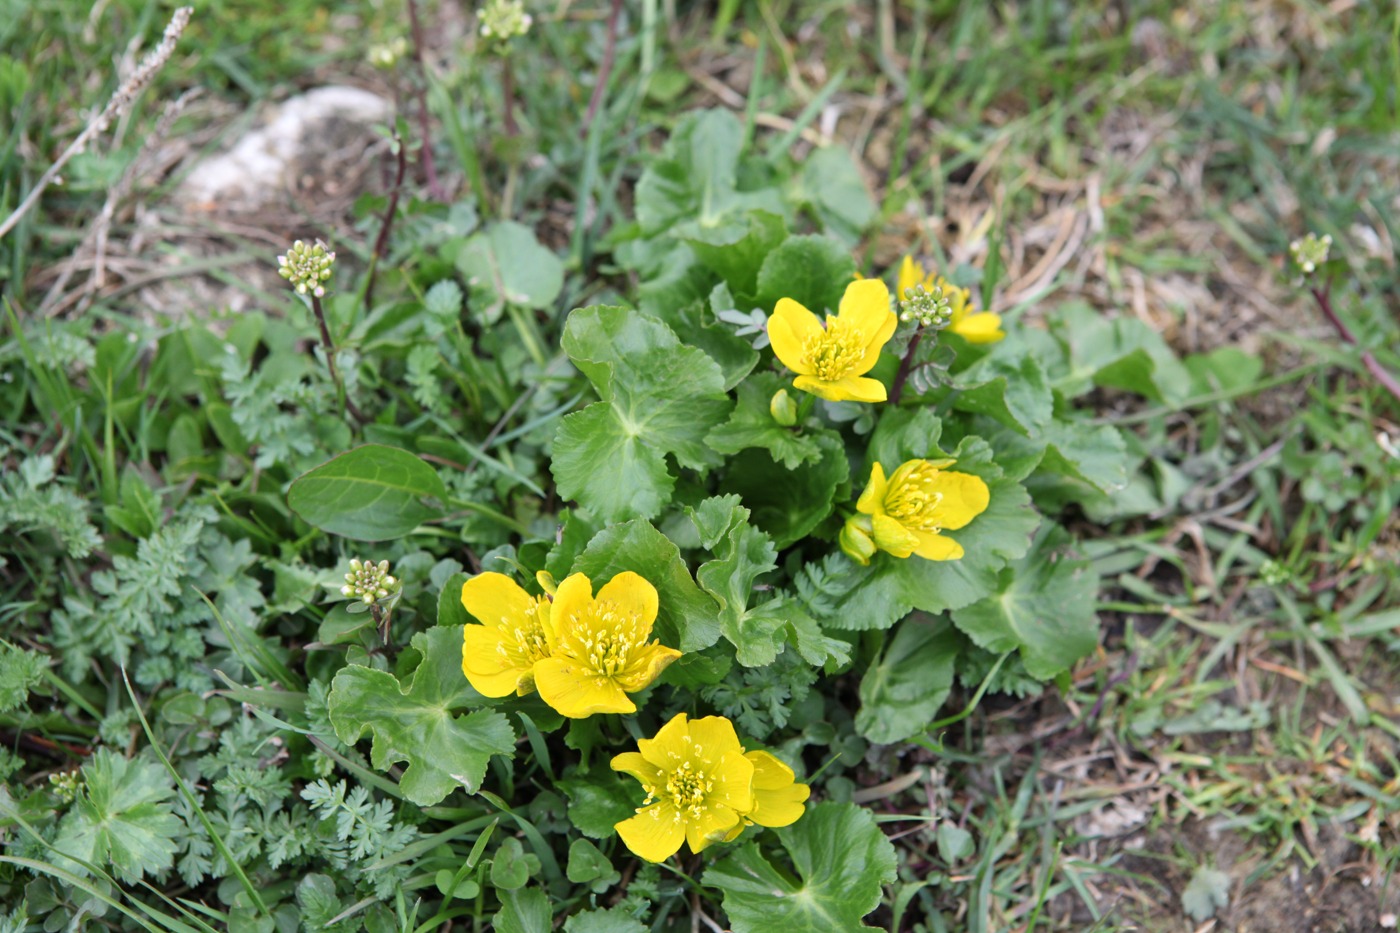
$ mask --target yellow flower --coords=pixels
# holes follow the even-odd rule
[[[647,687],[681,652],[648,640],[658,611],[657,590],[641,576],[628,570],[613,577],[594,597],[590,578],[576,572],[558,584],[545,633],[549,650],[534,666],[535,684],[544,702],[568,718],[584,718],[595,713],[634,713],[637,707],[627,695]]]
[[[870,481],[857,502],[858,515],[849,518],[841,536],[842,549],[861,564],[867,564],[874,549],[884,550],[896,557],[907,558],[912,554],[930,560],[957,560],[965,554],[962,546],[940,532],[963,528],[986,509],[989,503],[989,491],[984,481],[975,475],[945,470],[956,462],[948,459],[933,461],[917,459],[903,463],[887,480],[880,462],[873,465]]]
[[[991,312],[971,313],[970,290],[953,286],[943,277],[928,273],[909,256],[904,256],[898,276],[896,296],[902,299],[907,289],[921,284],[930,291],[939,286],[949,301],[951,319],[947,329],[957,334],[970,343],[980,344],[997,342],[1007,336],[1001,329],[1001,316]]]
[[[486,697],[504,697],[513,692],[524,695],[534,690],[533,670],[537,661],[550,655],[547,638],[551,607],[548,599],[532,597],[509,577],[499,573],[487,572],[471,578],[462,585],[461,602],[468,612],[483,624],[464,626],[463,671],[473,688]]]
[[[754,750],[745,753],[745,758],[754,766],[753,783],[753,809],[741,815],[741,823],[727,834],[726,841],[734,840],[747,826],[754,824],[776,828],[790,825],[802,816],[805,809],[803,805],[810,795],[810,785],[796,782],[794,771],[768,751]]]
[[[694,853],[744,827],[741,819],[755,810],[756,765],[744,752],[731,722],[723,717],[707,717],[688,722],[686,713],[679,713],[657,732],[655,738],[638,740],[639,751],[619,754],[613,758],[610,766],[639,780],[648,796],[634,816],[615,825],[625,845],[638,856],[653,862],[661,862],[677,852],[684,840]],[[783,818],[791,814],[778,802],[773,812]]]
[[[877,380],[865,376],[876,364],[882,347],[892,336],[897,325],[897,317],[891,309],[887,287],[878,279],[862,279],[847,286],[836,315],[827,317],[824,327],[818,317],[798,302],[788,298],[780,298],[768,322],[768,333],[774,351],[780,361],[797,375],[794,387],[831,401],[883,402],[887,396],[886,387]]]

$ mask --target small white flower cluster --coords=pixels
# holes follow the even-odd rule
[[[490,0],[479,14],[481,38],[507,44],[514,37],[526,35],[534,20],[525,10],[523,0]]]
[[[377,600],[386,598],[398,584],[397,579],[388,573],[390,563],[386,560],[380,561],[377,565],[371,561],[352,559],[350,563],[351,572],[345,574],[346,585],[340,589],[342,595],[361,600],[366,606],[373,605]]]
[[[402,35],[386,43],[371,46],[368,52],[367,57],[371,66],[377,69],[387,71],[393,69],[408,51],[407,41]]]
[[[324,297],[326,291],[323,283],[330,279],[335,253],[329,250],[320,242],[310,246],[301,240],[296,240],[287,254],[278,256],[279,275],[293,284],[298,294],[311,294],[318,298]]]
[[[1307,236],[1299,240],[1294,240],[1290,245],[1289,250],[1294,262],[1304,275],[1312,274],[1317,267],[1325,263],[1328,258],[1330,247],[1333,241],[1330,235],[1319,237],[1314,233],[1310,232]]]
[[[952,312],[949,299],[941,286],[934,285],[931,291],[921,283],[905,290],[900,302],[900,320],[906,322],[917,321],[920,327],[944,328],[951,320]]]

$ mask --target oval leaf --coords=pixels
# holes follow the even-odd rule
[[[404,536],[440,512],[423,504],[422,498],[431,497],[445,502],[448,497],[447,489],[435,470],[415,455],[399,448],[382,445],[364,445],[340,455],[304,474],[292,483],[288,493],[288,504],[293,512],[318,529],[358,541],[382,541]]]

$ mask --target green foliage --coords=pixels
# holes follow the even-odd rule
[[[702,444],[708,431],[729,412],[721,370],[704,352],[682,345],[666,325],[622,308],[597,307],[572,312],[564,329],[563,347],[576,366],[587,376],[602,400],[562,420],[554,444],[553,472],[562,495],[580,502],[604,522],[653,517],[670,501],[675,479],[666,467],[665,455],[672,454],[682,466],[700,468],[712,462],[713,454]]]
[[[373,737],[371,761],[381,770],[398,761],[408,762],[399,785],[407,798],[423,807],[437,803],[459,786],[473,792],[480,787],[490,757],[513,755],[515,734],[504,714],[484,709],[457,716],[451,712],[480,704],[477,697],[461,674],[461,632],[453,628],[439,627],[415,635],[412,645],[422,658],[417,667],[401,680],[390,673],[356,665],[345,666],[336,676],[326,706],[340,741],[353,744],[367,730]]]
[[[30,651],[0,640],[0,714],[24,705],[30,692],[44,680],[44,675],[49,665],[48,659],[34,651]]]
[[[160,764],[139,759],[130,761],[109,750],[101,748],[82,769],[82,786],[71,810],[60,823],[53,847],[62,854],[60,864],[79,874],[87,874],[89,865],[111,868],[121,880],[134,883],[146,875],[161,872],[172,865],[176,849],[173,839],[183,824],[170,810],[169,802],[176,790]]]
[[[446,503],[450,495],[437,473],[419,458],[403,450],[382,445],[364,445],[337,457],[297,478],[288,491],[288,506],[307,522],[327,532],[362,541],[377,541],[401,537],[439,513],[422,502],[426,497]]]
[[[895,851],[868,812],[847,804],[824,803],[811,808],[799,823],[777,834],[795,870],[795,879],[776,869],[752,842],[707,870],[703,881],[723,891],[724,905],[737,933],[770,929],[775,925],[799,933],[817,933],[821,931],[877,929],[860,922],[880,903],[881,885],[895,879]]]

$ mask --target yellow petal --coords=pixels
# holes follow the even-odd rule
[[[927,461],[920,459],[914,459],[902,463],[889,478],[889,485],[894,488],[897,489],[903,485],[911,473],[925,465]]]
[[[866,355],[855,371],[858,375],[867,372],[874,364],[880,349],[891,337],[897,325],[897,317],[891,309],[888,288],[880,279],[865,279],[848,285],[841,300],[837,317],[846,326],[859,329],[865,339]]]
[[[502,640],[502,630],[484,625],[469,624],[464,626],[463,671],[471,686],[483,696],[495,698],[503,697],[515,692],[523,673],[511,666],[508,660],[497,650]]]
[[[808,375],[799,375],[794,381],[794,387],[830,401],[855,401],[872,403],[887,401],[887,388],[876,379],[852,375],[848,375],[835,382],[827,382]]]
[[[511,578],[501,573],[485,572],[469,579],[463,584],[461,598],[464,608],[484,625],[495,628],[504,624],[513,627],[514,621],[522,617],[534,603],[533,598]]]
[[[707,795],[707,802],[745,812],[753,808],[752,785],[754,766],[742,753],[738,745],[731,751],[725,751],[709,769],[714,779],[714,785]]]
[[[538,661],[534,668],[536,688],[544,701],[564,717],[580,719],[598,713],[635,713],[637,708],[617,683],[610,678],[598,675],[572,659],[554,657]]]
[[[686,713],[682,712],[677,714],[660,729],[652,739],[642,739],[638,741],[639,752],[649,761],[663,770],[672,766],[675,756],[684,755],[689,734],[689,726]]]
[[[707,761],[719,762],[726,753],[742,753],[742,748],[732,722],[723,716],[710,716],[692,720],[689,725],[689,734],[694,745],[702,749],[702,754]]]
[[[801,816],[804,810],[803,804],[811,793],[808,785],[795,782],[794,772],[784,763],[766,751],[756,750],[746,754],[746,758],[754,765],[754,809],[745,815],[746,819],[764,826],[777,827],[789,825]]]
[[[619,754],[613,757],[610,764],[613,770],[627,774],[635,778],[645,786],[665,785],[665,774],[661,769],[649,761],[640,752],[628,752]]]
[[[895,519],[885,514],[877,514],[872,519],[873,537],[877,547],[899,558],[908,558],[919,544],[918,537]]]
[[[677,813],[671,804],[662,802],[640,810],[635,816],[616,824],[615,828],[625,845],[635,854],[648,861],[661,862],[673,855],[679,850],[685,838],[685,824],[677,818]]]
[[[728,807],[711,806],[707,804],[698,817],[687,813],[685,821],[685,836],[692,852],[698,853],[712,843],[724,840],[736,825],[741,825],[739,814]]]
[[[760,750],[746,752],[745,757],[754,766],[753,785],[755,791],[780,789],[795,782],[795,772],[785,763],[767,751]]]
[[[600,589],[595,598],[596,602],[613,602],[627,611],[636,613],[646,627],[638,633],[640,638],[649,637],[658,609],[658,592],[651,583],[635,572],[625,571],[616,575]]]
[[[1001,328],[1001,317],[993,312],[981,312],[969,315],[951,324],[949,329],[971,343],[976,344],[994,343],[1004,338],[1006,334]]]
[[[884,502],[888,487],[883,467],[878,461],[872,465],[871,477],[856,506],[858,511],[867,515],[884,514]]]
[[[630,657],[627,669],[614,676],[622,690],[630,693],[638,691],[649,685],[675,660],[681,656],[681,652],[658,643],[654,643],[635,650]]]
[[[593,602],[592,585],[588,577],[579,572],[571,575],[559,584],[555,593],[550,614],[551,624],[546,630],[551,651],[557,650],[559,644],[566,639],[574,619],[587,613]]]
[[[965,526],[986,509],[989,503],[989,491],[984,481],[975,475],[957,472],[942,471],[938,473],[929,487],[931,491],[942,496],[938,504],[925,510],[925,516],[943,530],[955,530]]]
[[[790,825],[802,816],[805,809],[804,804],[810,795],[809,785],[794,782],[780,789],[759,791],[755,790],[754,795],[755,805],[753,810],[745,815],[747,819],[762,826],[775,828]]]
[[[925,274],[923,268],[913,260],[911,256],[906,255],[902,261],[897,279],[896,297],[902,300],[907,290],[923,282],[925,278]]]
[[[809,339],[820,335],[823,329],[821,322],[814,314],[798,302],[788,298],[781,298],[777,303],[768,323],[768,332],[771,345],[779,360],[789,369],[798,374],[807,374],[811,371],[803,362],[805,345]]]
[[[961,545],[952,539],[942,535],[926,532],[916,532],[919,542],[913,553],[921,558],[938,561],[961,559],[964,555],[964,550]]]

